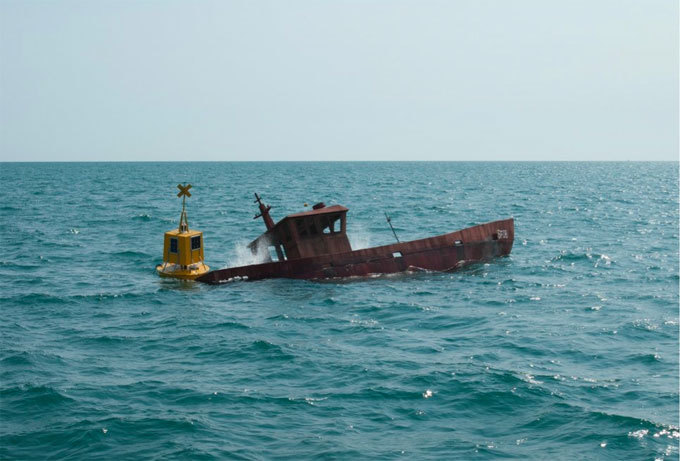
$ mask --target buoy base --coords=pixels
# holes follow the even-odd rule
[[[210,268],[204,264],[196,264],[188,266],[181,266],[181,265],[165,263],[166,264],[160,264],[156,266],[156,270],[161,277],[165,277],[176,278],[184,280],[193,280],[208,272]]]

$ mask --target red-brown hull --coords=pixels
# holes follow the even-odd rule
[[[201,282],[213,284],[236,280],[256,280],[270,278],[318,279],[393,273],[417,269],[437,271],[451,271],[468,264],[488,260],[496,257],[508,255],[511,251],[514,239],[514,219],[508,219],[479,225],[443,235],[412,241],[334,254],[230,268],[212,271],[196,279]]]

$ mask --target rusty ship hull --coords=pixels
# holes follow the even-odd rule
[[[271,278],[314,279],[328,279],[423,270],[436,271],[454,271],[469,264],[487,261],[495,258],[510,255],[514,240],[514,220],[511,218],[478,225],[442,235],[416,240],[369,248],[264,263],[216,270],[200,276],[197,281],[210,284],[216,284],[239,280],[246,280],[250,281]]]

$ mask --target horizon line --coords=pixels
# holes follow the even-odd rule
[[[629,162],[646,163],[678,163],[680,160],[642,160],[638,159],[606,160],[591,159],[585,160],[506,160],[500,159],[498,160],[56,160],[52,161],[46,160],[1,160],[0,164],[27,164],[50,163],[502,163],[511,162],[534,163],[571,163],[575,162],[588,163],[625,163]]]

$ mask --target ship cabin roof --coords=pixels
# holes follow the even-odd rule
[[[312,216],[326,214],[331,214],[339,212],[346,213],[349,209],[341,205],[333,205],[331,206],[325,206],[320,208],[302,212],[291,214],[283,218],[277,225],[283,222],[288,219],[298,218]]]
[[[288,215],[282,219],[272,228],[250,243],[248,247],[255,253],[260,253],[267,247],[276,251],[264,252],[265,256],[269,256],[273,260],[279,260],[296,259],[352,251],[346,233],[346,214],[349,209],[341,205],[325,206],[319,204],[312,210]]]

